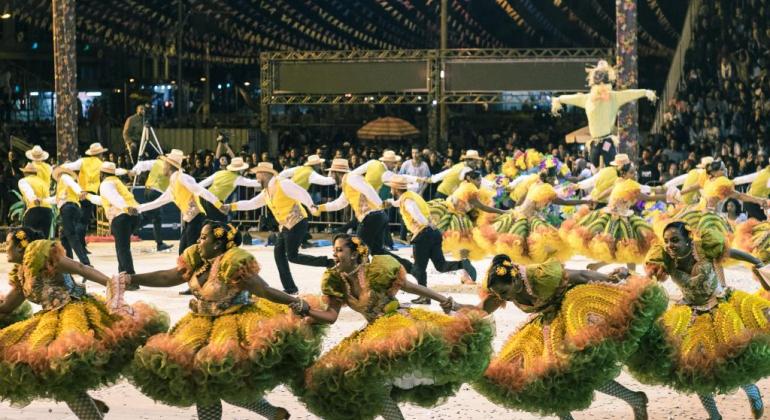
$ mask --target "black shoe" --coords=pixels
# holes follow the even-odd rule
[[[129,291],[135,291],[140,289],[140,286],[136,284],[129,284],[126,286],[126,290]]]
[[[179,292],[179,295],[192,295],[192,291],[188,288],[188,289]]]
[[[472,264],[468,259],[464,259],[461,261],[463,269],[468,273],[468,274],[474,282],[475,282],[477,278],[477,274],[476,270]]]
[[[295,291],[284,291],[285,293],[293,296],[297,296],[299,292],[298,290],[293,290]]]
[[[431,299],[424,297],[420,297],[412,300],[410,301],[414,304],[426,305],[430,305],[431,303]]]
[[[173,246],[168,244],[162,243],[161,243],[157,245],[157,251],[159,252],[173,248]]]
[[[92,254],[92,252],[88,249],[86,247],[85,252],[87,255],[89,254]]]

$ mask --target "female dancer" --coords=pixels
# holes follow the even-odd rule
[[[725,237],[717,226],[694,234],[685,222],[675,221],[666,226],[663,233],[663,243],[653,247],[648,255],[646,267],[649,275],[660,282],[670,277],[682,291],[683,299],[668,309],[649,331],[640,344],[638,351],[627,363],[633,376],[644,383],[665,384],[679,391],[696,393],[712,420],[721,418],[712,394],[728,392],[740,386],[748,395],[754,417],[761,418],[763,405],[759,391],[753,382],[770,375],[770,360],[769,327],[770,301],[742,291],[727,288],[721,263],[726,256],[758,265],[762,262],[743,252],[728,248]]]
[[[482,292],[481,308],[490,313],[509,301],[533,316],[513,334],[490,364],[483,378],[474,387],[492,401],[509,408],[557,415],[562,419],[572,419],[570,411],[588,408],[595,390],[620,398],[632,406],[635,419],[646,419],[647,396],[642,392],[633,392],[614,381],[627,357],[634,352],[641,338],[665,308],[667,299],[662,288],[649,279],[631,277],[623,284],[613,284],[628,276],[627,269],[619,269],[609,276],[593,271],[566,269],[557,261],[527,266],[513,264],[508,255],[497,255],[490,266]]]
[[[490,213],[504,214],[504,211],[490,206],[484,203],[491,201],[492,192],[480,188],[481,184],[481,174],[477,171],[465,168],[463,176],[463,181],[457,189],[448,197],[442,200],[433,200],[428,203],[433,221],[437,229],[443,232],[443,251],[452,253],[455,259],[469,258],[474,261],[483,258],[486,254],[485,249],[474,240],[473,232],[475,225],[474,220],[480,215],[474,214],[474,210]]]
[[[181,319],[169,332],[153,336],[136,352],[131,371],[131,380],[143,393],[156,400],[176,406],[196,405],[198,419],[217,420],[222,416],[221,400],[273,419],[289,418],[286,409],[274,407],[259,396],[281,383],[301,378],[301,373],[320,353],[321,337],[318,327],[312,327],[294,315],[285,304],[297,301],[294,297],[269,287],[258,274],[259,267],[253,255],[239,248],[241,236],[235,227],[218,222],[208,222],[202,229],[198,243],[187,248],[179,258],[176,268],[144,274],[121,275],[119,288],[134,284],[150,287],[170,287],[187,282],[194,297],[190,302],[191,312]],[[251,293],[262,298],[253,300]]]
[[[647,201],[666,200],[666,195],[649,195],[642,192],[642,186],[635,181],[636,167],[625,154],[618,154],[611,164],[617,168],[618,178],[612,188],[604,194],[609,194],[608,205],[604,208],[577,215],[563,223],[561,229],[562,234],[574,249],[580,253],[598,261],[589,265],[588,269],[595,270],[606,264],[612,262],[629,264],[629,268],[633,269],[633,264],[642,262],[651,245],[657,240],[651,226],[642,218],[634,213],[632,207],[639,201]]]
[[[290,305],[296,312],[320,323],[334,324],[344,303],[367,319],[369,325],[348,337],[324,355],[307,370],[302,397],[312,412],[326,419],[371,419],[379,414],[387,420],[404,419],[396,402],[407,401],[424,406],[433,406],[442,398],[453,395],[462,383],[470,381],[480,376],[489,362],[493,327],[482,311],[474,309],[461,311],[453,316],[445,315],[421,309],[401,309],[395,295],[399,290],[439,301],[445,313],[457,306],[453,300],[407,280],[405,270],[394,258],[384,255],[375,256],[369,261],[366,248],[359,239],[342,234],[334,237],[334,255],[336,266],[326,271],[322,279],[321,289],[328,305],[326,310],[310,309],[305,302]]]
[[[474,233],[474,237],[478,243],[483,244],[490,253],[506,254],[516,263],[541,263],[551,259],[566,261],[571,254],[569,245],[561,239],[558,229],[549,223],[545,218],[544,212],[551,204],[560,205],[569,205],[592,204],[591,200],[566,200],[558,197],[554,185],[558,171],[555,165],[540,172],[538,182],[530,187],[523,203],[511,211],[497,218],[493,224],[479,227]]]
[[[109,408],[103,403],[92,399],[86,391],[114,382],[131,359],[133,353],[150,335],[166,329],[169,323],[166,315],[141,302],[134,304],[121,313],[109,310],[102,300],[86,293],[86,289],[74,281],[72,274],[106,286],[110,278],[96,270],[67,258],[63,247],[57,242],[41,239],[42,234],[27,228],[12,229],[6,240],[8,261],[14,265],[9,275],[10,290],[0,302],[0,313],[9,314],[26,299],[43,307],[30,318],[17,322],[0,330],[0,398],[16,403],[24,404],[38,398],[49,398],[65,402],[80,420],[101,420]]]

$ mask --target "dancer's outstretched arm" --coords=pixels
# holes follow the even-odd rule
[[[506,211],[493,207],[488,206],[482,203],[477,199],[473,199],[469,200],[470,204],[472,204],[474,207],[486,212],[491,213],[504,214],[507,212]]]
[[[11,286],[11,288],[4,296],[0,297],[0,314],[9,314],[12,312],[24,302],[25,297],[22,291],[15,286]]]
[[[298,302],[299,299],[284,292],[269,286],[266,281],[256,274],[250,277],[249,277],[244,280],[244,287],[252,293],[258,296],[279,304],[289,304]]]
[[[155,287],[170,287],[185,283],[186,281],[180,272],[176,268],[140,274],[130,275],[131,283],[142,286]]]
[[[746,262],[753,265],[753,266],[760,267],[763,265],[763,262],[758,258],[749,253],[736,249],[730,248],[728,252],[729,257],[733,259]]]
[[[312,309],[307,309],[306,316],[307,316],[318,322],[326,324],[334,324],[338,318],[339,312],[343,304],[341,300],[335,297],[328,297],[328,306],[326,310]],[[291,305],[293,310],[297,311],[297,304]]]
[[[79,275],[86,279],[97,283],[103,286],[106,286],[110,279],[108,276],[95,269],[94,268],[75,261],[67,257],[61,257],[57,263],[57,269],[65,273]]]
[[[596,271],[588,270],[576,270],[566,269],[567,277],[570,284],[585,284],[593,282],[616,282],[623,278],[627,277],[629,273],[626,268],[618,268],[608,275]]]
[[[485,298],[481,301],[477,307],[482,310],[489,314],[491,314],[503,305],[504,301],[498,297],[491,294]]]
[[[445,312],[450,312],[453,308],[453,299],[442,295],[436,292],[431,289],[410,281],[409,280],[405,280],[401,289],[405,292],[413,294],[440,302],[441,305]]]

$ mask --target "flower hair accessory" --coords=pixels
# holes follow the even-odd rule
[[[355,246],[355,251],[363,258],[361,259],[366,259],[367,256],[369,251],[367,246],[362,242],[360,238],[356,237],[352,237],[354,238],[350,238]]]
[[[18,230],[14,235],[18,242],[21,247],[22,248],[26,248],[29,243],[26,233],[22,230]]]

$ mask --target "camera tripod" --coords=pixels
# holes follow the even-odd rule
[[[154,130],[149,122],[145,122],[142,132],[136,161],[138,162],[140,158],[144,155],[146,148],[148,144],[157,152],[158,156],[162,156],[163,154],[162,148],[156,135]],[[127,147],[129,159],[132,166],[136,163],[131,153],[131,149],[127,143],[126,147]],[[134,177],[133,185],[135,188],[136,182],[138,177]]]

